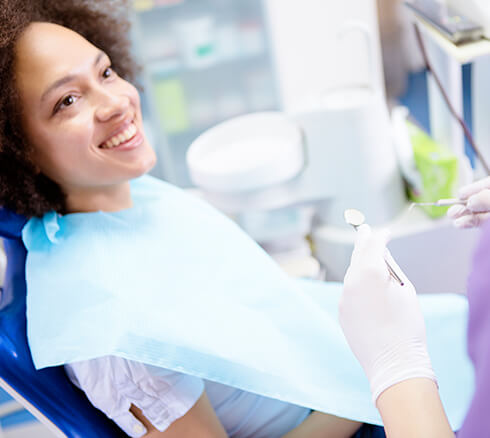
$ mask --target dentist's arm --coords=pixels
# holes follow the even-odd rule
[[[394,385],[385,390],[378,398],[376,404],[384,422],[387,438],[455,438],[451,430],[440,399],[436,383],[430,379],[420,378],[413,378]]]
[[[344,290],[340,305],[340,321],[349,345],[364,369],[369,380],[374,400],[381,414],[389,438],[445,438],[454,437],[441,404],[426,344],[425,326],[414,287],[404,275],[386,250],[386,237],[382,235],[374,235],[366,224],[359,228],[350,266],[344,281]],[[406,283],[402,286],[390,277],[385,262],[385,256]]]

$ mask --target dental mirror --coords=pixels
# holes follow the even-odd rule
[[[360,226],[365,223],[365,218],[364,214],[360,211],[356,209],[346,209],[344,212],[344,218],[346,222],[346,223],[350,225],[356,229]]]

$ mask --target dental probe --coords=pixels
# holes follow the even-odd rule
[[[363,223],[364,225],[365,218],[364,214],[358,210],[354,209],[348,209],[344,211],[344,218],[347,224],[351,225],[356,231]],[[400,277],[386,259],[384,259],[386,265],[389,272],[393,279],[395,279],[403,287],[404,283]]]
[[[462,205],[466,205],[467,201],[456,198],[450,198],[446,199],[440,199],[434,202],[415,202],[411,204],[410,209],[414,206],[443,206]]]

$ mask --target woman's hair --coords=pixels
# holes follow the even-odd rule
[[[111,59],[113,68],[123,79],[133,81],[138,69],[130,57],[129,22],[127,18],[129,0],[0,0],[0,194],[0,205],[26,217],[41,216],[52,209],[63,214],[66,210],[66,200],[60,186],[38,171],[31,159],[31,147],[26,140],[21,123],[21,111],[20,100],[15,85],[14,57],[16,42],[31,22],[51,22],[71,29],[80,34],[93,44],[108,54]]]

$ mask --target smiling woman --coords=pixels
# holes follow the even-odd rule
[[[128,22],[123,18],[128,2],[109,0],[98,2],[79,0],[40,0],[29,2],[22,0],[0,0],[0,81],[2,88],[0,99],[0,204],[28,217],[41,216],[51,209],[61,213],[91,209],[91,202],[99,203],[108,198],[126,197],[127,186],[120,182],[148,171],[155,159],[142,131],[138,92],[124,79],[133,80],[137,68],[129,55]],[[87,172],[98,175],[98,188],[81,175]],[[107,148],[117,146],[117,152]]]
[[[144,136],[139,96],[135,87],[117,75],[108,56],[77,33],[60,25],[43,22],[34,22],[29,25],[17,42],[15,63],[16,81],[21,108],[26,108],[21,115],[21,123],[24,129],[26,139],[32,147],[30,155],[38,171],[59,185],[65,196],[65,212],[110,211],[132,207],[128,181],[147,172],[155,163],[155,154]]]

